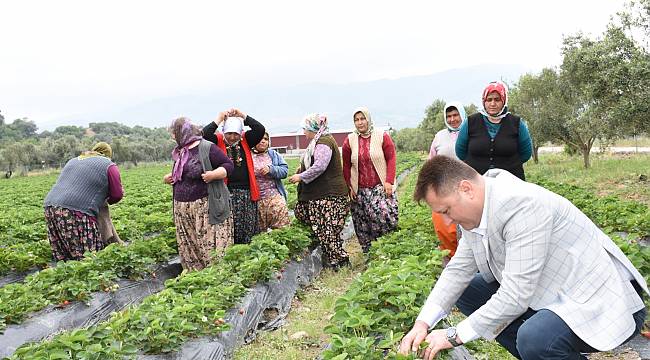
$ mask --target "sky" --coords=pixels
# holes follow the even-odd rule
[[[623,9],[625,0],[514,0],[492,1],[455,0],[447,1],[358,1],[348,0],[308,1],[182,1],[150,0],[75,1],[71,0],[43,1],[0,1],[0,111],[8,122],[25,117],[35,121],[39,128],[46,128],[49,121],[67,116],[123,107],[161,97],[203,93],[222,89],[293,85],[307,83],[345,83],[428,74],[482,64],[516,64],[535,69],[560,65],[562,37],[579,31],[596,36],[603,32],[611,16]]]

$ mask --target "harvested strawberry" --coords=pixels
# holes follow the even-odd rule
[[[641,334],[645,337],[649,339],[650,339],[650,331],[642,331]]]
[[[239,314],[242,315],[245,313],[245,310],[242,308],[239,309]]]

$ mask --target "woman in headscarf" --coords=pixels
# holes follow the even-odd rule
[[[429,159],[439,155],[443,155],[456,158],[455,147],[456,142],[461,125],[466,121],[466,113],[463,105],[459,102],[448,102],[443,109],[443,117],[446,128],[437,132],[433,140],[430,148]],[[455,224],[451,223],[446,223],[441,215],[432,211],[432,220],[437,236],[440,241],[440,250],[449,250],[449,256],[442,261],[446,265],[449,260],[454,255],[458,245],[458,232]]]
[[[324,264],[335,269],[350,264],[348,254],[343,248],[343,242],[340,235],[345,223],[345,219],[349,211],[347,188],[342,172],[341,158],[337,142],[329,132],[326,115],[321,114],[309,114],[301,123],[305,136],[310,142],[305,152],[301,158],[301,164],[297,174],[290,177],[289,181],[294,184],[298,184],[298,201],[294,210],[296,218],[310,226],[323,249],[325,259]]]
[[[216,144],[232,161],[234,165],[234,169],[228,176],[226,181],[231,195],[231,205],[234,222],[234,238],[235,244],[243,244],[250,243],[252,237],[260,231],[259,225],[258,202],[260,198],[260,191],[255,177],[254,164],[252,158],[252,150],[263,138],[265,131],[264,126],[256,120],[237,109],[230,109],[219,114],[216,120],[203,128],[203,138]],[[216,133],[217,129],[223,123],[222,132]],[[250,127],[250,131],[244,131],[244,126]]]
[[[173,209],[177,243],[182,266],[187,270],[200,270],[213,263],[213,251],[219,257],[223,256],[226,248],[233,243],[233,220],[230,210],[227,191],[223,181],[233,169],[233,163],[217,146],[202,139],[200,128],[191,123],[189,119],[182,117],[172,121],[169,131],[177,145],[172,152],[174,164],[172,173],[165,175],[164,182],[173,185]]]
[[[519,117],[510,113],[508,109],[508,96],[506,84],[496,81],[488,84],[482,94],[482,108],[479,113],[473,114],[461,126],[456,144],[456,156],[465,162],[481,174],[492,168],[498,168],[506,170],[525,181],[523,165],[532,156],[532,141],[525,122]]]
[[[100,142],[94,146],[92,150],[68,161],[64,167],[55,184],[46,197],[44,203],[44,210],[50,244],[55,261],[80,260],[86,251],[100,251],[114,239],[101,237],[97,222],[99,211],[104,203],[114,204],[122,200],[123,194],[119,170],[110,159],[112,155],[112,148],[106,143]]]
[[[396,162],[395,146],[389,134],[375,129],[368,108],[360,107],[353,114],[353,119],[356,130],[345,139],[342,149],[343,157],[343,174],[348,187],[351,200],[351,211],[356,235],[364,253],[368,252],[372,242],[381,236],[396,229],[398,220],[398,203],[395,190]]]
[[[260,193],[260,199],[258,202],[260,231],[265,231],[268,229],[276,229],[290,225],[289,216],[286,199],[287,195],[281,179],[286,178],[288,173],[288,166],[282,156],[270,147],[269,133],[265,133],[261,141],[253,149],[253,159],[256,179]]]

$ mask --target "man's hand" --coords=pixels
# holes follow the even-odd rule
[[[293,184],[296,184],[300,182],[301,181],[301,177],[300,174],[294,174],[296,175],[292,175],[289,179],[289,182]]]
[[[426,341],[428,345],[424,350],[422,357],[425,360],[431,360],[435,358],[438,353],[442,350],[453,348],[453,345],[447,340],[446,329],[437,329],[439,330],[434,330],[426,337]]]
[[[393,186],[391,183],[387,182],[385,182],[384,185],[385,192],[387,197],[391,197],[393,193]]]
[[[426,337],[428,332],[428,325],[421,321],[416,321],[412,329],[405,335],[400,344],[399,353],[403,355],[407,355],[411,352],[417,352],[420,344]]]

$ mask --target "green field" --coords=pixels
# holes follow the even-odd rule
[[[171,187],[162,183],[162,175],[170,171],[170,165],[157,164],[123,169],[124,200],[111,208],[115,225],[126,244],[114,244],[82,261],[72,261],[52,267],[42,208],[43,199],[56,179],[57,174],[14,178],[0,181],[0,202],[5,210],[0,215],[0,272],[7,274],[31,269],[37,271],[21,282],[0,287],[0,331],[10,324],[19,324],[33,313],[47,306],[87,300],[93,292],[106,291],[120,278],[138,278],[148,274],[152,266],[176,255],[174,228],[171,213]],[[290,358],[300,359],[320,353],[324,344],[334,341],[335,346],[329,356],[354,353],[371,358],[394,348],[401,332],[406,331],[417,313],[421,295],[436,279],[427,276],[438,264],[437,240],[431,230],[429,209],[410,200],[415,177],[413,173],[405,185],[400,188],[400,231],[385,237],[374,247],[369,267],[355,243],[347,244],[353,260],[353,267],[337,273],[325,271],[315,284],[302,292],[285,330],[261,336],[255,346],[242,348],[235,358],[272,358],[280,349]],[[293,224],[289,229],[261,235],[250,245],[232,247],[223,262],[200,272],[186,273],[167,283],[165,290],[91,328],[64,332],[47,341],[24,347],[16,358],[56,358],[57,354],[74,359],[88,358],[115,359],[137,352],[156,353],[172,351],[191,337],[216,334],[225,328],[210,322],[233,306],[251,284],[271,278],[286,259],[301,251],[309,241],[307,230]],[[592,169],[582,169],[580,158],[569,158],[564,155],[543,155],[539,164],[526,164],[528,178],[570,199],[616,240],[619,245],[646,277],[650,277],[650,250],[616,236],[618,232],[631,233],[631,239],[650,236],[649,185],[643,178],[650,168],[650,157],[641,155],[595,157]],[[477,342],[469,349],[479,358],[486,354],[505,356],[493,342]],[[399,156],[398,173],[423,162],[421,155],[410,153]],[[291,207],[296,201],[295,185],[286,184]],[[294,340],[287,337],[298,331],[306,331],[308,336]],[[379,348],[367,340],[378,336],[384,339]],[[290,159],[290,175],[297,166],[298,159]],[[417,276],[418,281],[407,280],[402,276]],[[406,286],[410,281],[415,287]]]

